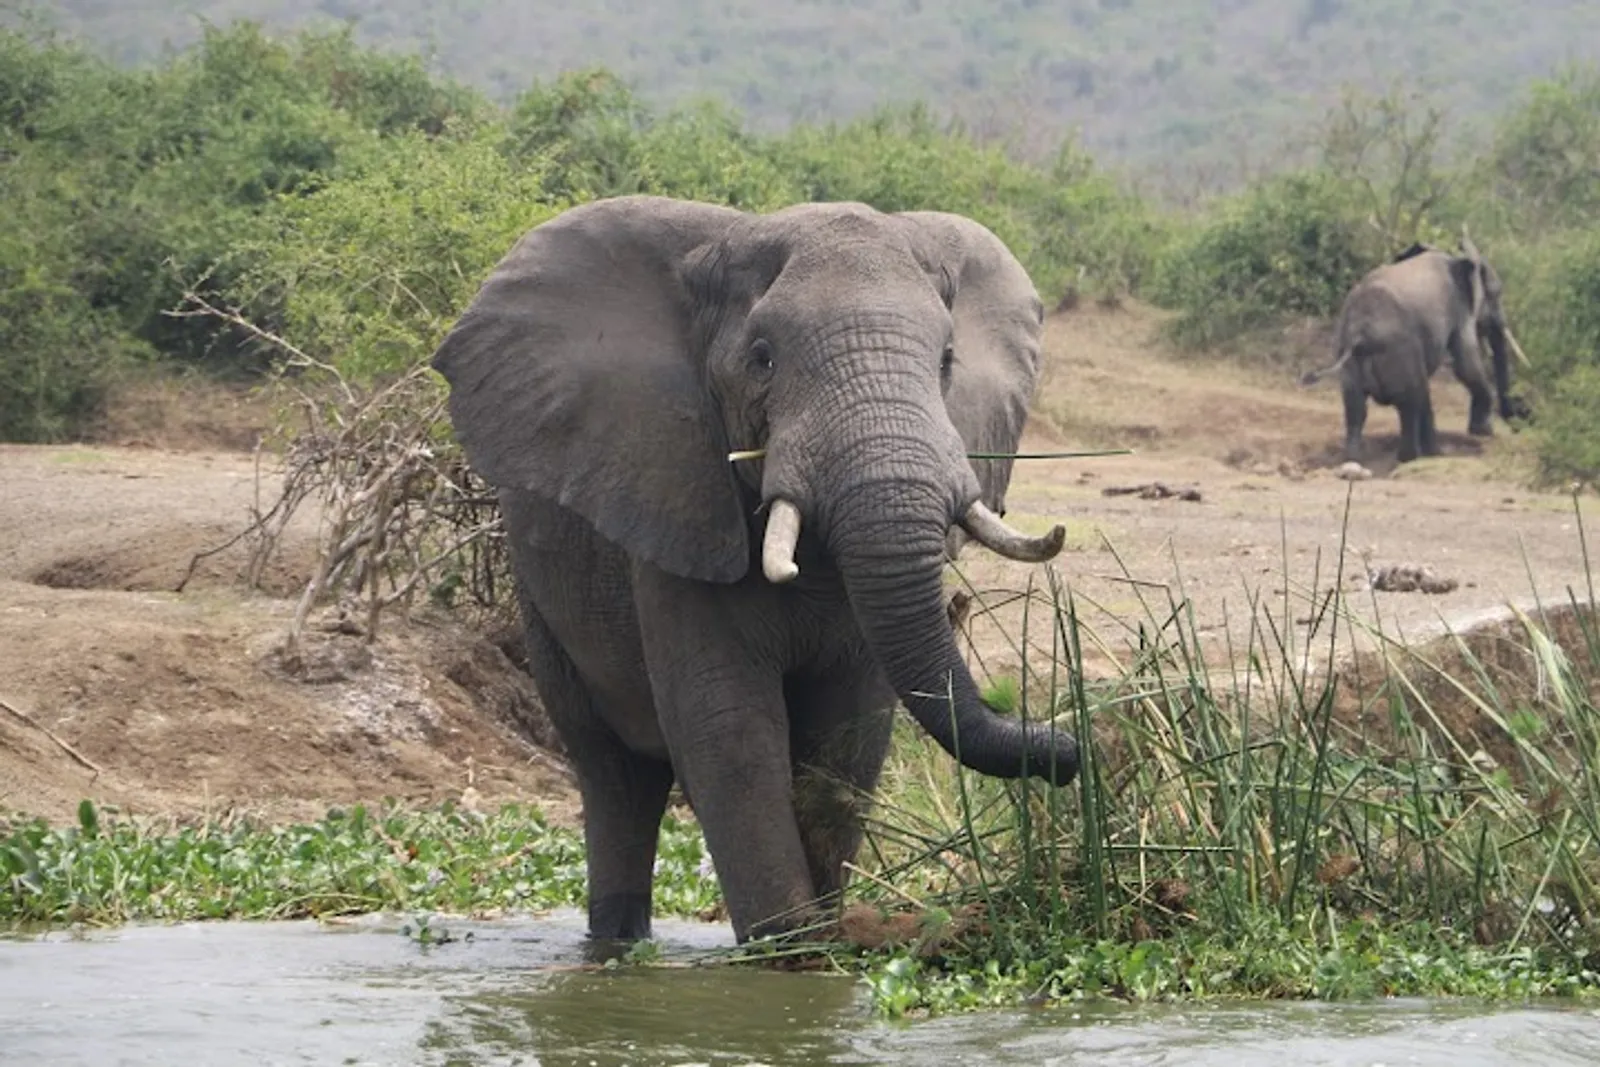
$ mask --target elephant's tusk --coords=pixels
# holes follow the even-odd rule
[[[977,541],[993,551],[1007,558],[1024,562],[1044,562],[1054,557],[1063,547],[1066,532],[1064,526],[1057,524],[1046,534],[1039,537],[1030,537],[1010,527],[980,500],[974,502],[960,522],[960,526]]]
[[[766,527],[763,548],[762,562],[764,575],[771,583],[780,584],[791,581],[799,575],[799,569],[793,558],[800,531],[801,517],[796,505],[780,498],[772,502]]]
[[[1513,353],[1521,364],[1525,366],[1530,365],[1530,361],[1523,351],[1509,327],[1505,327],[1503,331],[1507,342]]]

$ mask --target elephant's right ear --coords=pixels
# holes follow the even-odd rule
[[[1454,284],[1472,312],[1475,317],[1485,300],[1481,260],[1473,256],[1452,256],[1449,260],[1450,275]]]
[[[691,342],[694,311],[681,274],[685,256],[722,235],[742,213],[710,205],[643,196],[598,201],[568,211],[528,232],[499,263],[433,356],[432,365],[449,381],[451,421],[474,469],[492,485],[531,491],[571,509],[624,549],[684,578],[736,582],[749,568],[749,538],[725,438]]]
[[[970,218],[945,212],[913,211],[898,214],[920,235],[928,268],[948,286],[955,329],[955,358],[946,404],[951,421],[970,453],[1014,453],[1020,441],[1040,373],[1043,308],[1029,274],[996,234]],[[1002,515],[1014,461],[1008,459],[971,459],[985,504]]]

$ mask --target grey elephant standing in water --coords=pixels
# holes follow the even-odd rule
[[[1062,547],[1062,526],[1034,539],[1001,519],[1010,461],[968,461],[967,451],[1014,451],[1037,378],[1043,306],[1025,272],[995,235],[967,218],[939,213],[886,214],[855,204],[804,205],[767,215],[653,197],[624,197],[575,208],[532,230],[499,263],[433,358],[451,387],[451,418],[472,466],[499,490],[536,684],[575,767],[585,807],[590,935],[613,940],[650,936],[652,868],[660,820],[675,778],[701,821],[738,939],[791,929],[819,917],[818,901],[834,898],[861,840],[860,807],[882,770],[896,698],[961,764],[987,775],[1069,781],[1077,771],[1077,744],[1050,726],[1003,717],[984,704],[953,640],[940,579],[949,546],[967,536],[1011,558],[1042,562]],[[761,449],[765,457],[730,463],[730,452]]]
[[[1527,412],[1511,394],[1507,350],[1526,363],[1526,358],[1505,321],[1499,276],[1479,254],[1464,230],[1459,255],[1417,243],[1365,276],[1346,297],[1337,323],[1335,364],[1302,377],[1306,387],[1337,370],[1341,375],[1346,432],[1344,458],[1359,462],[1368,398],[1397,408],[1400,421],[1399,462],[1439,453],[1428,381],[1448,355],[1454,374],[1471,393],[1468,433],[1479,436],[1492,436],[1491,415],[1494,403],[1480,350],[1486,340],[1491,350],[1499,413],[1507,420]]]

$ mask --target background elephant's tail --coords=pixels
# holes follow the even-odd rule
[[[1347,346],[1342,351],[1337,360],[1329,366],[1318,370],[1309,371],[1301,376],[1299,383],[1302,387],[1310,387],[1322,379],[1342,369],[1354,353],[1354,346]]]

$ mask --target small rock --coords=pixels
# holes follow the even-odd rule
[[[1347,461],[1337,469],[1336,474],[1339,478],[1349,481],[1367,480],[1372,477],[1372,471],[1356,461]]]
[[[1427,565],[1402,564],[1382,567],[1369,571],[1369,582],[1372,589],[1384,592],[1409,592],[1418,591],[1428,594],[1445,594],[1459,587],[1457,579],[1437,576]]]

